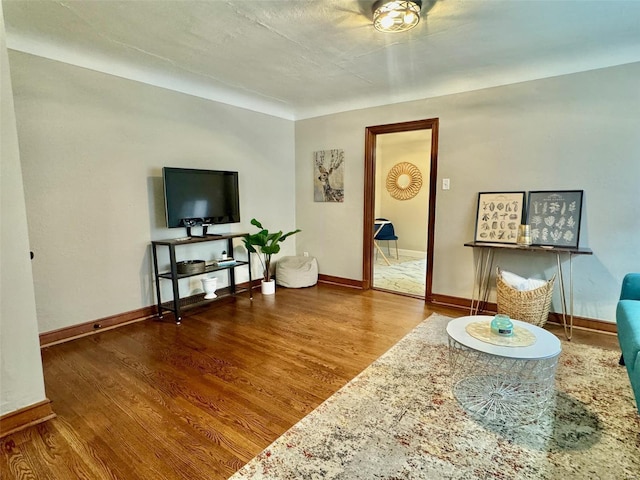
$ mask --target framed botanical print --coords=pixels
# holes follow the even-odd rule
[[[518,228],[522,221],[524,209],[525,191],[516,191],[514,192],[480,192],[478,198],[475,234],[474,240],[478,242],[515,244],[517,240]]]
[[[527,224],[531,224],[531,236],[533,245],[544,246],[557,246],[577,248],[579,244],[579,240],[583,194],[583,190],[569,190],[565,191],[530,191],[528,199]]]

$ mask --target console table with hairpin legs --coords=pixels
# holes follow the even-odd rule
[[[479,249],[480,254],[476,264],[470,311],[470,315],[476,315],[486,307],[490,289],[490,280],[495,258],[497,252],[508,250],[522,252],[550,254],[555,254],[557,268],[562,314],[562,322],[567,340],[571,340],[573,331],[574,303],[572,261],[574,255],[593,255],[592,249],[587,248],[524,246],[513,244],[506,244],[475,242],[467,242],[465,246]],[[567,308],[567,299],[565,281],[562,265],[562,255],[567,256],[569,261],[569,277],[568,281],[569,299],[569,308]]]

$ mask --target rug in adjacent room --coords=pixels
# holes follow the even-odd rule
[[[374,277],[373,281],[374,287],[382,289],[405,293],[418,296],[424,296],[425,292],[426,272],[426,258],[422,258],[416,259],[415,257],[401,256],[397,259],[392,256],[388,257],[389,264],[388,265],[380,255],[374,263]]]
[[[434,314],[426,320],[359,375],[293,427],[233,476],[232,480],[251,479],[593,479],[640,479],[640,417],[636,410],[625,369],[617,365],[619,352],[563,341],[556,379],[556,406],[537,423],[510,429],[482,425],[468,416],[452,397],[445,329],[449,318]]]

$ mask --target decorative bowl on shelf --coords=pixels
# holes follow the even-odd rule
[[[178,274],[190,274],[203,273],[205,270],[205,265],[206,265],[204,260],[189,260],[185,261],[181,261],[176,263],[177,269]]]

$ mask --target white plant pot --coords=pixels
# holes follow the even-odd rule
[[[267,282],[263,280],[261,284],[261,291],[263,295],[271,295],[275,294],[275,280],[271,280]]]
[[[205,292],[204,299],[212,299],[217,298],[215,291],[217,288],[217,277],[208,277],[201,279],[202,285]]]

